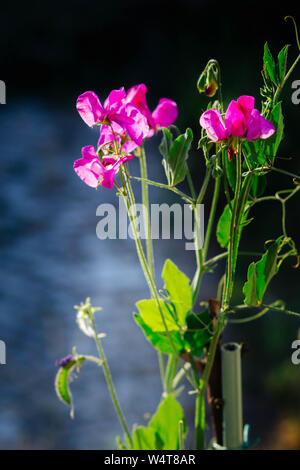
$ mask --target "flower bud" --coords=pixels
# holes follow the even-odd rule
[[[219,70],[217,64],[215,60],[210,60],[207,64],[204,70],[200,76],[197,83],[198,91],[204,94],[209,97],[213,97],[218,89],[219,87]]]

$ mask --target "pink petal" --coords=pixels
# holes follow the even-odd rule
[[[103,173],[104,166],[101,163],[96,155],[95,151],[92,146],[87,146],[82,149],[82,153],[83,157],[75,161],[73,166],[76,173],[88,186],[93,187],[97,187],[98,185],[100,175]]]
[[[219,110],[215,109],[205,111],[200,118],[200,125],[205,129],[208,136],[213,142],[218,142],[226,139],[228,135],[225,125]]]
[[[250,120],[252,111],[254,110],[255,98],[251,96],[243,95],[244,96],[240,96],[237,101],[241,109],[244,114],[247,123]]]
[[[151,115],[157,127],[168,127],[176,121],[178,114],[177,104],[172,100],[165,98],[161,98],[158,105]]]
[[[105,169],[102,176],[102,180],[100,181],[100,185],[104,187],[109,189],[113,187],[114,181],[115,176],[119,169],[121,165],[130,160],[134,158],[134,156],[132,155],[128,155],[120,158],[121,159],[115,160],[113,157],[119,158],[116,156],[105,156],[104,155],[103,160],[105,167]]]
[[[229,134],[236,137],[242,137],[245,133],[247,129],[246,120],[245,116],[239,103],[235,101],[231,101],[227,109],[225,116],[225,123]]]
[[[267,120],[262,116],[260,117],[261,121],[261,133],[260,138],[265,139],[266,139],[273,135],[275,131],[275,129],[271,121]]]
[[[138,146],[142,145],[143,139],[146,138],[149,132],[149,127],[147,119],[140,111],[137,106],[130,104],[126,104],[124,110],[129,117],[133,120],[133,124],[127,125],[127,131],[129,136]]]
[[[153,128],[155,127],[155,123],[153,119],[150,111],[148,107],[146,97],[147,89],[146,85],[142,84],[141,84],[133,86],[129,89],[127,93],[125,102],[133,104],[138,107],[141,112],[145,115],[148,121],[148,125]]]
[[[92,91],[87,91],[79,96],[77,100],[76,107],[80,115],[87,125],[91,127],[98,122],[102,120],[105,114],[104,110],[97,95]]]
[[[110,145],[114,145],[114,137],[112,132],[109,126],[101,125],[100,135],[97,146],[98,148],[104,144],[109,142],[113,143]],[[105,152],[108,146],[104,146],[103,148],[102,146],[102,151]],[[116,136],[118,144],[120,141],[121,140],[119,136]]]
[[[116,112],[120,107],[121,106],[124,99],[125,99],[126,95],[124,88],[124,87],[119,88],[121,89],[111,91],[111,92],[106,100],[105,99],[104,105],[105,109]]]
[[[258,110],[254,109],[251,114],[251,116],[248,125],[247,137],[247,141],[256,140],[260,138],[261,132],[261,116]]]
[[[258,110],[254,109],[252,112],[251,117],[248,128],[247,137],[247,141],[256,140],[260,138],[265,139],[269,138],[275,131],[273,124],[262,116],[261,115]]]

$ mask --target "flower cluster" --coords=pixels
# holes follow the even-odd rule
[[[100,136],[98,141],[97,152],[93,146],[82,147],[82,157],[74,162],[74,169],[78,176],[88,185],[92,187],[102,186],[108,188],[113,186],[115,176],[121,165],[133,158],[132,151],[142,145],[144,139],[150,137],[160,128],[170,126],[176,120],[178,112],[176,103],[166,98],[162,98],[153,112],[149,110],[146,99],[147,88],[143,83],[129,89],[127,94],[122,86],[119,90],[113,90],[105,101],[103,107],[96,93],[89,90],[78,97],[76,107],[81,117],[89,127],[100,126]]]
[[[247,141],[254,141],[260,139],[268,139],[275,131],[273,124],[262,116],[258,110],[254,108],[255,99],[251,96],[244,95],[239,97],[237,101],[232,100],[227,109],[225,115],[225,123],[218,109],[211,109],[204,112],[200,118],[200,124],[206,131],[208,137],[214,142],[219,142],[223,141],[228,143],[228,157],[230,161],[236,151],[234,143],[234,138],[246,138]]]

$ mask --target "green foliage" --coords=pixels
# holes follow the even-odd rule
[[[155,299],[144,299],[146,300],[141,300],[136,303],[140,314],[144,322],[155,332],[163,332],[166,330],[165,323],[169,331],[179,331],[180,327],[176,321],[174,316],[171,312],[171,310],[167,303],[162,300],[159,301],[160,308],[159,308]],[[162,316],[164,317],[165,321],[163,321]]]
[[[288,53],[289,45],[285,45],[281,50],[278,55],[278,74],[281,84],[286,74],[287,62],[287,57]]]
[[[142,329],[146,337],[154,347],[163,353],[168,354],[173,354],[174,350],[171,344],[165,329],[161,331],[153,331],[150,326],[146,324],[141,315],[134,314],[134,318],[136,322]],[[173,344],[179,354],[184,350],[184,342],[181,335],[178,331],[171,331],[170,334]]]
[[[191,352],[196,356],[201,356],[203,352],[203,348],[210,340],[209,326],[211,320],[207,312],[203,312],[198,315],[191,312],[193,303],[192,296],[192,290],[189,278],[170,260],[166,260],[162,273],[162,277],[165,282],[164,287],[168,295],[164,300],[160,300],[161,312],[158,307],[157,303],[154,299],[146,300],[142,300],[136,303],[140,314],[134,314],[134,318],[136,322],[142,329],[146,337],[156,349],[166,354],[173,354],[175,349],[179,355],[187,351]],[[169,334],[167,334],[161,313],[163,313],[164,318],[167,325]],[[170,343],[170,337],[173,345]]]
[[[232,214],[230,209],[229,204],[227,204],[224,209],[222,214],[219,219],[217,226],[217,232],[216,230],[217,239],[219,243],[222,248],[227,248],[230,240],[230,231]],[[242,218],[240,230],[241,231],[243,226],[245,226],[247,215],[245,212]],[[233,207],[233,202],[231,202],[231,207]]]
[[[211,338],[211,328],[212,319],[210,318],[208,310],[205,311],[198,314],[191,313],[187,318],[187,330],[184,335],[186,349],[191,351],[192,355],[197,357],[201,357],[204,351],[204,347],[210,342]]]
[[[270,163],[273,163],[277,153],[279,145],[283,137],[284,124],[283,120],[282,107],[280,101],[274,108],[271,113],[270,118],[275,128],[275,132],[270,138],[263,142],[264,150],[265,155]]]
[[[144,427],[140,426],[135,429],[133,433],[133,438],[134,450],[179,450],[179,423],[181,420],[185,423],[184,413],[182,408],[173,395],[168,395],[160,404],[156,412],[150,421],[148,427]],[[186,427],[184,424],[184,437],[186,434]]]
[[[72,397],[71,392],[69,386],[71,375],[75,368],[77,367],[78,373],[82,363],[86,358],[83,356],[79,356],[64,366],[60,367],[56,375],[55,382],[55,387],[56,393],[59,399],[68,406],[71,407],[71,417],[75,416],[74,415],[74,409],[72,401]]]
[[[279,82],[276,69],[276,65],[273,57],[270,51],[267,43],[265,43],[264,50],[264,69],[266,76],[268,76],[273,82],[276,86],[280,83]]]
[[[187,168],[186,160],[188,159],[190,147],[193,139],[193,132],[189,127],[185,133],[180,135],[174,140],[172,134],[169,129],[163,127],[163,138],[159,147],[160,152],[163,157],[163,163],[169,186],[175,186],[184,180],[186,176]]]
[[[230,162],[226,155],[225,161],[226,175],[230,186],[233,191],[235,190],[236,180],[236,165],[235,158],[233,158]]]
[[[248,269],[247,281],[242,289],[245,296],[244,303],[249,306],[256,306],[261,304],[268,285],[278,270],[277,260],[282,238],[280,237],[273,243],[272,243],[266,252],[258,262],[252,262]]]
[[[165,282],[164,288],[167,292],[169,296],[171,302],[175,310],[178,323],[183,327],[186,323],[186,317],[188,313],[191,309],[193,304],[192,295],[192,289],[190,285],[190,281],[188,277],[182,272],[178,268],[172,261],[168,259],[165,263],[162,273],[162,277]]]
[[[265,190],[267,183],[267,179],[265,175],[263,175],[253,174],[252,179],[250,191],[250,195],[255,198],[262,196]]]

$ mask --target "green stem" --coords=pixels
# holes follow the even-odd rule
[[[161,183],[156,182],[151,180],[145,179],[138,177],[130,176],[131,179],[134,179],[139,181],[143,181],[148,184],[151,185],[155,186],[160,188],[167,189],[175,193],[180,196],[185,200],[191,204],[194,204],[195,202],[194,200],[181,191],[179,190],[175,187],[171,186]]]
[[[228,252],[224,252],[206,261],[204,264],[205,267],[209,266],[223,259],[227,258],[228,254]],[[256,252],[252,252],[240,251],[239,253],[238,251],[238,256],[254,256],[259,257],[263,256],[263,253]]]
[[[196,450],[204,450],[205,446],[205,394],[204,390],[198,392],[196,397],[195,420],[195,438]]]
[[[203,250],[200,246],[201,241],[200,240],[200,235],[199,231],[200,223],[198,216],[197,206],[196,205],[195,214],[195,242],[196,256],[197,268],[192,282],[193,296],[193,303],[196,300],[200,287],[201,280],[203,268]],[[212,170],[212,167],[207,167],[205,177],[200,191],[197,199],[196,204],[201,204],[203,200],[207,190]]]
[[[120,422],[128,441],[128,442],[132,448],[133,444],[131,436],[124,416],[116,393],[112,378],[109,367],[107,361],[97,330],[96,324],[93,315],[91,318],[91,322],[94,332],[94,337],[99,355],[102,361],[102,365],[105,377],[112,401],[114,406]]]
[[[151,274],[143,249],[139,235],[136,220],[135,199],[130,182],[129,177],[125,171],[123,176],[122,174],[121,180],[125,178],[125,182],[126,186],[123,185],[123,190],[126,191],[125,201],[129,217],[133,228],[135,239],[138,256],[142,267],[152,296],[156,302],[158,308],[160,313],[165,330],[171,346],[181,365],[185,364],[184,363],[177,351],[176,346],[175,346],[170,334],[160,303],[159,295],[156,288],[155,282]],[[190,376],[186,370],[185,374],[190,383],[196,388],[197,388],[193,380]],[[131,211],[131,207],[135,210],[133,215]],[[123,171],[121,168],[121,175]]]
[[[206,258],[210,241],[211,235],[215,217],[217,205],[219,197],[220,189],[221,177],[217,176],[215,180],[215,184],[213,197],[210,212],[207,228],[205,235],[205,240],[203,250],[203,262],[205,263]]]
[[[144,212],[144,219],[146,228],[147,226],[146,241],[146,247],[148,263],[150,269],[153,277],[154,277],[154,260],[152,240],[151,233],[151,229],[149,209],[149,201],[148,186],[145,180],[147,180],[147,167],[146,156],[145,151],[143,145],[140,148],[140,169],[142,180],[141,184],[142,190],[142,199],[143,205],[146,209],[146,215]]]
[[[148,179],[147,172],[147,167],[146,154],[143,145],[140,148],[140,169],[142,181],[141,182],[143,207],[146,209],[146,214],[144,211],[144,223],[147,231],[146,234],[146,245],[147,259],[150,271],[153,278],[155,278],[154,259],[153,246],[151,232],[150,214],[149,199],[148,184],[144,181]],[[166,387],[164,379],[165,378],[164,365],[164,359],[162,351],[158,351],[158,357],[160,374],[164,391],[165,391]]]
[[[292,173],[285,170],[279,169],[275,167],[272,167],[271,170],[285,175],[289,176],[298,180],[300,180],[300,176],[297,175]]]
[[[228,247],[228,254],[226,272],[226,277],[224,286],[223,297],[223,309],[225,310],[228,308],[231,295],[232,287],[232,280],[234,268],[234,259],[235,241],[236,243],[235,237],[237,221],[238,204],[240,195],[241,187],[241,146],[240,144],[238,153],[236,156],[236,181],[235,190],[234,201],[231,220],[230,233],[230,239]]]
[[[295,61],[285,76],[285,77],[281,85],[277,89],[274,96],[274,105],[275,105],[284,86],[300,59],[300,54],[299,54]]]

